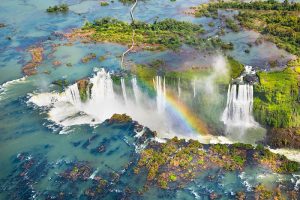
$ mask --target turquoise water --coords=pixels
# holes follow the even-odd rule
[[[139,157],[135,147],[138,143],[133,126],[129,124],[120,127],[108,124],[86,125],[76,125],[69,127],[62,127],[49,120],[46,108],[39,108],[28,101],[32,93],[50,92],[60,90],[51,82],[63,79],[71,84],[80,79],[93,76],[95,68],[104,68],[109,71],[117,71],[120,67],[120,56],[127,47],[116,44],[86,44],[74,42],[72,46],[58,46],[55,51],[51,45],[68,42],[54,33],[70,32],[72,28],[78,28],[87,20],[91,21],[99,17],[111,16],[129,22],[130,18],[129,11],[130,5],[125,5],[117,1],[106,7],[101,7],[98,1],[82,1],[70,0],[66,1],[10,0],[2,0],[0,4],[0,23],[5,23],[6,27],[0,29],[0,81],[1,85],[0,96],[0,180],[1,190],[0,199],[40,199],[53,198],[63,194],[63,199],[90,199],[85,195],[85,190],[90,187],[97,187],[94,179],[72,181],[64,179],[61,175],[64,171],[71,169],[75,166],[88,166],[90,170],[110,183],[97,199],[119,199],[127,197],[131,199],[193,199],[197,197],[201,199],[208,199],[211,191],[222,194],[225,199],[232,199],[234,192],[242,190],[247,192],[247,187],[243,183],[244,179],[254,184],[265,181],[270,186],[279,179],[277,175],[269,174],[269,179],[252,178],[267,172],[260,172],[250,168],[241,176],[241,172],[225,173],[207,172],[199,176],[196,180],[180,190],[162,190],[152,185],[142,197],[136,192],[142,189],[145,182],[146,177],[142,175],[134,175],[133,169]],[[198,18],[186,15],[182,12],[191,6],[204,2],[195,0],[189,1],[179,0],[175,2],[154,0],[139,2],[135,12],[135,17],[139,20],[151,22],[157,19],[172,18],[203,24],[208,36],[216,32],[215,28],[210,28],[207,24],[214,19]],[[185,46],[178,52],[152,52],[144,51],[130,54],[126,60],[136,63],[149,63],[158,59],[165,61],[167,69],[174,70],[183,70],[192,67],[207,67],[211,65],[214,56],[199,52]],[[249,56],[243,53],[246,43],[256,37],[254,33],[246,31],[237,34],[229,32],[222,38],[226,41],[233,41],[236,47],[234,51],[227,52],[243,63],[261,67],[270,58],[278,58],[283,64],[290,55],[283,51],[277,49],[274,45],[267,43],[254,47]],[[212,123],[217,124],[219,117],[223,110],[226,98],[226,88],[219,88],[214,97],[215,101],[211,101],[200,87],[204,83],[200,81],[196,98],[192,98],[193,85],[183,88],[182,94],[184,102],[197,114],[202,114]],[[44,47],[44,60],[38,68],[38,74],[34,76],[23,78],[22,66],[31,60],[30,53],[25,50],[34,45]],[[68,3],[71,11],[67,14],[49,14],[45,12],[46,8],[62,2]],[[87,63],[82,63],[81,58],[90,53],[95,53],[97,58]],[[218,174],[214,180],[207,182],[206,177],[210,174]],[[96,148],[105,145],[105,152],[101,153],[97,152]],[[177,83],[175,82],[169,89],[177,93]],[[61,66],[53,66],[53,62],[58,60],[62,62]],[[119,180],[113,180],[114,173],[119,175]],[[287,175],[283,180],[290,180],[292,175]],[[99,56],[106,56],[104,61],[99,60]],[[271,52],[261,51],[269,47]],[[128,186],[133,192],[128,192]],[[294,184],[289,183],[292,188]]]

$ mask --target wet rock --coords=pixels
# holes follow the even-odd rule
[[[90,98],[91,90],[93,85],[91,83],[90,84],[88,79],[82,79],[78,81],[77,80],[77,85],[79,92],[81,101],[85,102],[86,101]]]
[[[238,200],[245,200],[246,198],[246,194],[243,192],[237,192],[235,198]]]
[[[79,142],[72,142],[72,145],[75,147],[79,146],[81,143],[81,141],[77,141]]]
[[[248,74],[243,77],[243,81],[246,83],[253,84],[256,82],[258,82],[258,77],[256,75],[252,75]]]
[[[50,166],[46,160],[45,156],[39,155],[32,155],[28,153],[21,153],[17,155],[16,159],[14,159],[13,163],[15,167],[12,171],[12,173],[8,175],[5,179],[1,179],[1,183],[0,192],[4,194],[1,196],[5,199],[30,199],[37,194],[35,187],[35,183],[39,182],[43,177],[47,175]]]
[[[71,181],[75,181],[79,180],[84,181],[88,180],[88,179],[91,175],[93,171],[93,170],[87,163],[83,162],[78,162],[80,163],[76,163],[72,168],[67,170],[59,175],[61,176],[59,177],[65,178],[67,180]]]
[[[0,28],[6,27],[7,26],[3,23],[0,23]]]
[[[52,62],[53,66],[60,66],[62,63],[59,61],[57,60]]]
[[[274,148],[294,148],[299,149],[300,147],[300,128],[271,128],[273,129],[269,129],[267,133],[266,142],[267,144]]]
[[[108,123],[127,123],[132,122],[132,118],[131,117],[126,115],[127,114],[113,114],[113,115],[109,120],[108,118]]]
[[[94,53],[90,53],[81,59],[82,63],[86,63],[90,61],[91,61],[91,60],[96,58],[96,54]]]
[[[101,145],[97,147],[97,151],[100,153],[104,152],[106,149],[104,145]]]
[[[210,193],[209,197],[211,200],[218,199],[219,198],[218,194],[217,194],[213,192],[211,193]]]
[[[43,60],[43,54],[44,50],[43,47],[33,47],[28,50],[31,54],[32,59],[24,66],[23,66],[22,70],[24,74],[29,76],[33,75],[37,73],[36,67],[38,67],[41,63]]]

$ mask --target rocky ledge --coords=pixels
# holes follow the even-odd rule
[[[273,148],[291,148],[300,149],[300,128],[273,128],[267,131],[266,143],[272,147]]]

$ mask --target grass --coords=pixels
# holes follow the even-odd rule
[[[230,76],[235,79],[235,78],[239,77],[244,70],[244,68],[243,64],[239,63],[238,61],[233,58],[229,56],[228,58],[227,56],[227,61],[228,65],[230,68]]]
[[[296,72],[290,68],[288,68],[283,71],[269,72],[262,72],[258,73],[260,84],[254,87],[255,96],[254,101],[254,115],[257,120],[264,125],[272,127],[279,127],[284,128],[296,126],[300,126],[300,108],[298,99],[299,97],[298,77]]]

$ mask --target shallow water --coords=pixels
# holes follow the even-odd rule
[[[137,161],[138,155],[135,151],[133,132],[132,127],[118,127],[101,124],[91,125],[85,124],[63,127],[49,120],[47,108],[40,108],[28,102],[31,94],[38,94],[60,90],[51,82],[63,79],[71,84],[80,79],[93,76],[95,68],[104,68],[109,71],[117,71],[120,67],[120,56],[127,47],[116,44],[85,44],[75,41],[72,46],[60,46],[53,50],[52,44],[67,43],[53,32],[69,32],[73,28],[78,28],[87,20],[91,21],[104,16],[110,16],[126,21],[130,21],[129,6],[116,1],[107,7],[101,7],[98,1],[86,1],[72,0],[62,1],[71,5],[69,14],[49,14],[45,12],[46,8],[61,2],[56,0],[47,1],[29,0],[2,0],[0,6],[0,23],[6,23],[6,27],[0,29],[0,81],[1,85],[0,96],[0,155],[1,169],[0,174],[1,190],[0,199],[23,199],[33,197],[40,199],[51,196],[55,196],[62,191],[71,199],[83,197],[84,188],[94,185],[92,180],[72,183],[60,180],[58,175],[78,162],[88,162],[95,174],[110,180],[110,172],[121,172],[129,163]],[[224,199],[233,198],[230,193],[234,190],[246,190],[238,174],[228,173],[209,183],[203,177],[208,174],[203,174],[196,182],[181,190],[162,190],[152,186],[142,198],[179,199],[208,199],[209,192],[213,190],[219,193],[224,193]],[[192,83],[185,87],[178,93],[177,82],[166,86],[176,95],[180,95],[184,103],[198,116],[202,116],[205,120],[214,124],[219,124],[219,116],[223,111],[226,99],[226,88],[220,88],[212,95],[216,101],[211,101],[208,91],[204,90],[206,80],[197,80],[195,88],[197,94],[193,98],[193,87]],[[216,32],[215,28],[211,28],[207,25],[212,19],[200,18],[184,15],[183,11],[191,6],[204,2],[196,0],[190,1],[179,0],[175,2],[151,0],[139,3],[135,11],[135,18],[152,23],[155,19],[171,18],[190,21],[194,23],[203,23],[207,36]],[[150,63],[155,60],[160,59],[165,61],[167,69],[174,70],[184,70],[193,67],[207,67],[211,65],[214,57],[185,46],[178,52],[153,52],[143,51],[129,54],[127,60],[136,63]],[[240,33],[229,33],[222,37],[225,41],[234,42],[236,49],[228,53],[243,63],[260,67],[270,59],[278,58],[284,63],[291,55],[276,48],[273,44],[265,42],[261,45],[253,47],[250,54],[243,53],[246,44],[258,35],[248,30]],[[112,184],[104,196],[107,199],[126,197],[126,186],[129,185],[137,190],[142,188],[145,181],[145,176],[134,176],[131,167],[122,174],[120,182]],[[33,45],[44,47],[44,60],[38,68],[38,75],[24,78],[20,68],[31,59],[30,53],[25,49]],[[32,169],[28,171],[29,182],[18,175],[24,170],[21,163],[32,158],[37,161]],[[87,63],[82,63],[81,58],[90,53],[95,53],[97,58]],[[95,148],[101,144],[105,144],[106,152],[102,154],[95,153]],[[200,137],[192,131],[191,133],[177,133],[183,137]],[[246,179],[251,179],[251,174],[260,173],[254,170],[245,175]],[[263,180],[269,185],[274,181],[274,177]],[[53,62],[57,60],[61,62],[60,66],[53,66]],[[132,194],[132,199],[139,199],[140,195]],[[162,137],[173,136],[161,132]],[[99,60],[99,56],[105,56],[105,60]],[[132,89],[128,89],[128,94],[132,96]],[[260,180],[248,180],[256,183]],[[67,67],[68,62],[73,66]],[[270,52],[264,50],[269,48]]]

